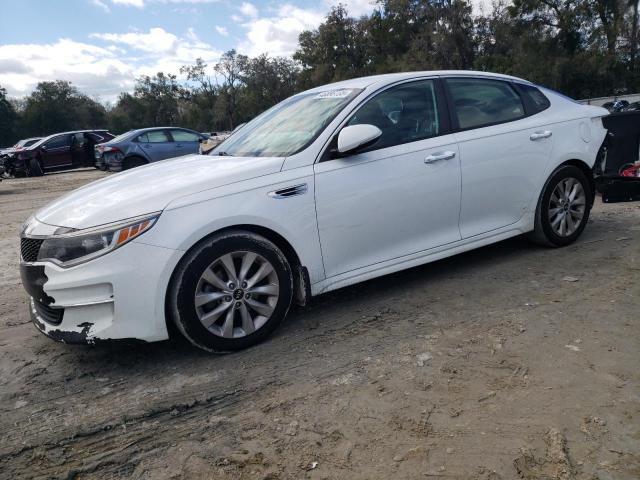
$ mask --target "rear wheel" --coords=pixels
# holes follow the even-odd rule
[[[138,157],[131,157],[126,159],[125,159],[123,163],[122,170],[126,170],[144,165],[148,163],[144,158]]]
[[[286,315],[291,303],[293,288],[293,278],[290,266],[284,255],[277,246],[265,238],[249,232],[235,231],[212,237],[201,242],[193,248],[181,262],[173,276],[168,295],[171,316],[179,331],[193,344],[208,351],[223,352],[242,349],[258,343],[264,339],[276,328]]]
[[[537,207],[534,231],[529,235],[534,242],[547,246],[558,247],[572,244],[580,235],[586,226],[590,214],[592,194],[588,180],[583,171],[572,165],[565,165],[560,167],[551,175],[542,191]]]

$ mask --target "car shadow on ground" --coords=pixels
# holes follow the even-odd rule
[[[267,361],[274,352],[279,354],[289,348],[291,342],[303,342],[335,326],[331,325],[332,319],[344,316],[344,312],[355,312],[368,307],[371,299],[400,296],[408,290],[424,290],[434,283],[452,278],[461,279],[475,271],[493,265],[516,261],[520,258],[533,254],[541,249],[528,241],[520,236],[428,264],[380,277],[315,297],[306,307],[293,307],[284,322],[267,341],[243,351],[213,356],[214,360],[225,364],[229,362],[228,357],[234,357],[234,361],[252,358],[258,349],[260,358]],[[77,368],[79,363],[87,367],[107,365],[125,377],[131,370],[130,366],[136,364],[136,374],[146,367],[154,370],[160,364],[177,366],[202,362],[211,363],[213,354],[199,350],[177,334],[171,340],[152,343],[135,343],[124,341],[112,341],[90,346],[77,345],[71,346],[59,344],[58,348],[65,351],[59,361],[68,362],[70,368]],[[317,342],[327,342],[326,338]],[[313,324],[319,317],[321,321]]]

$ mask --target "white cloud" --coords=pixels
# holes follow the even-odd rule
[[[119,5],[135,7],[140,9],[144,8],[148,4],[152,3],[173,4],[199,4],[216,3],[221,0],[110,0],[114,5]],[[96,0],[101,3],[102,3],[102,0]]]
[[[143,8],[144,6],[144,0],[111,0],[112,3],[118,5],[132,6],[138,8]]]
[[[215,29],[217,32],[219,34],[226,37],[227,35],[228,37],[229,33],[226,27],[216,25],[215,28]]]
[[[150,29],[148,33],[135,32],[125,33],[93,33],[89,37],[127,45],[133,48],[147,52],[160,53],[165,53],[174,52],[178,43],[178,36],[165,31],[163,28],[155,27]]]
[[[247,29],[246,38],[238,47],[239,51],[250,56],[255,56],[265,53],[275,56],[283,56],[292,55],[296,49],[299,35],[302,31],[315,28],[324,20],[326,13],[318,11],[303,9],[290,4],[285,4],[278,9],[276,16],[265,18],[259,18],[249,21],[242,26]]]
[[[104,97],[113,97],[120,91],[130,89],[133,84],[132,67],[117,57],[112,51],[98,46],[66,39],[61,39],[54,43],[48,44],[9,44],[0,46],[0,84],[6,87],[10,95],[17,96],[28,94],[38,82],[58,79],[70,81],[82,91],[91,95],[98,95]]]
[[[106,13],[110,13],[110,9],[108,5],[101,0],[91,0],[90,3],[95,6],[101,9]]]
[[[70,81],[84,93],[113,102],[121,91],[132,91],[136,77],[143,75],[154,75],[161,71],[178,75],[182,65],[194,63],[197,58],[202,58],[207,64],[214,64],[220,57],[221,51],[200,40],[191,28],[183,38],[159,28],[153,28],[146,32],[114,33],[102,33],[90,35],[98,44],[78,42],[64,38],[50,44],[20,44],[0,45],[0,85],[6,87],[10,96],[22,96],[30,93],[38,82],[60,79]]]
[[[247,2],[243,2],[240,8],[241,13],[246,17],[255,18],[257,17],[259,13],[257,7],[251,3]]]

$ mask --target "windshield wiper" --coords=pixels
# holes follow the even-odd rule
[[[220,151],[219,153],[218,151],[218,156],[230,156],[232,155],[224,151]]]

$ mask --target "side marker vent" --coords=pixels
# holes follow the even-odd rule
[[[304,194],[308,191],[307,183],[288,187],[267,193],[270,197],[275,198],[282,199]]]

